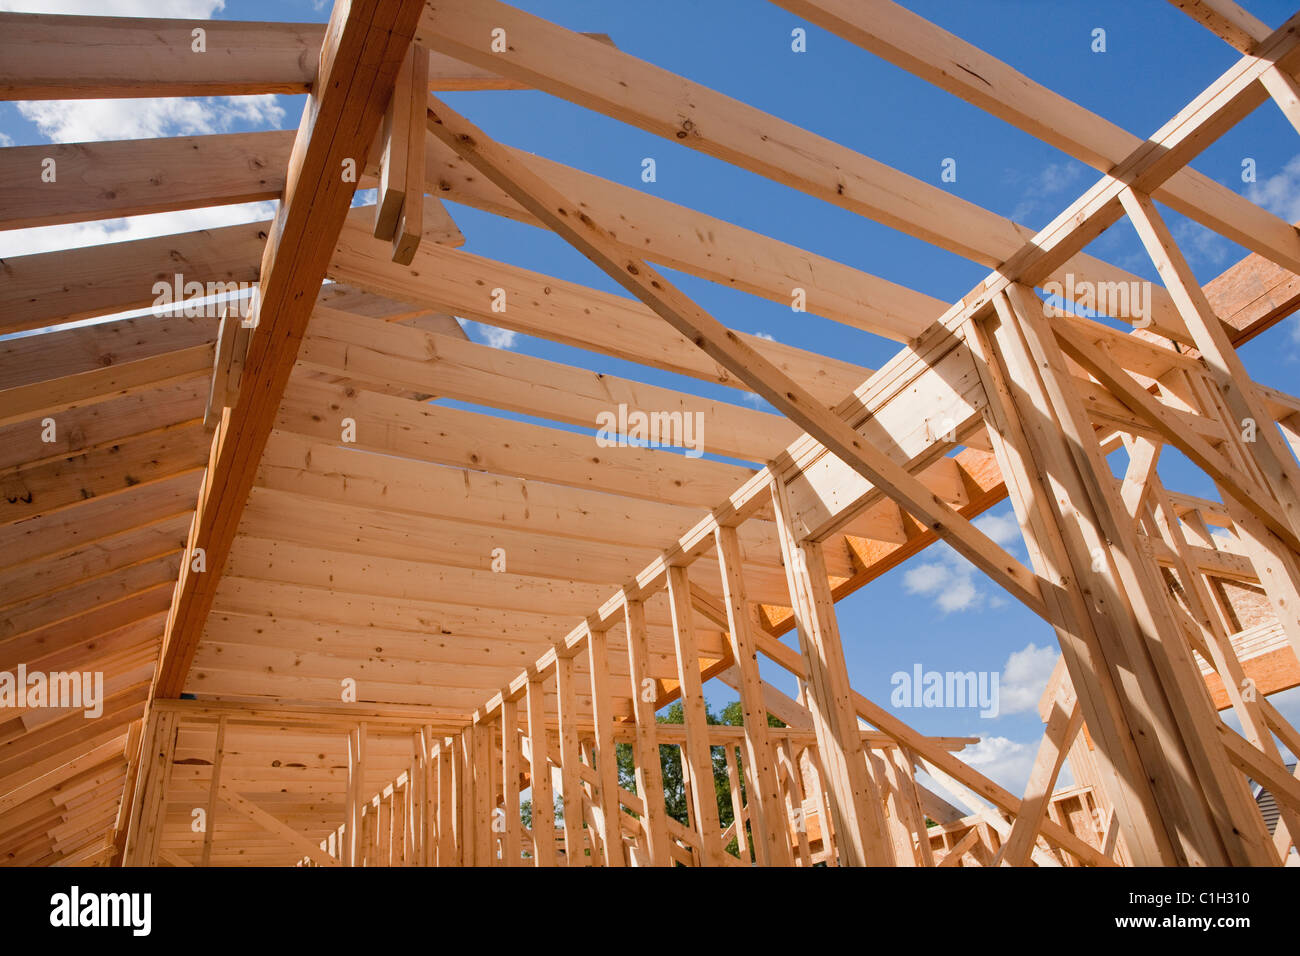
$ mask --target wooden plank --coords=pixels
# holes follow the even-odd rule
[[[1272,423],[1273,419],[1240,358],[1228,338],[1167,227],[1148,196],[1133,189],[1126,189],[1119,195],[1129,218],[1180,309],[1208,368],[1233,418],[1231,425],[1235,430],[1245,428],[1247,420],[1256,422],[1259,439],[1251,444],[1252,459],[1262,473],[1291,534],[1283,539],[1300,551],[1300,486],[1295,458]],[[1277,521],[1261,517],[1272,527]]]
[[[271,222],[255,222],[200,231],[5,258],[6,281],[0,287],[0,332],[6,333],[41,328],[56,324],[154,305],[160,294],[154,287],[159,282],[174,291],[176,273],[184,269],[183,282],[194,281],[234,290],[259,279],[260,261]],[[116,362],[169,351],[216,338],[215,316],[120,321],[106,328],[77,329],[60,334],[63,341],[116,343]],[[138,338],[130,333],[148,320],[151,335]],[[62,362],[69,362],[78,352],[54,352]],[[43,379],[69,373],[71,369],[50,369]],[[56,341],[48,335],[36,340],[40,346]],[[23,345],[23,340],[6,344],[6,351]]]
[[[888,830],[881,808],[881,793],[870,771],[849,696],[851,687],[821,546],[815,542],[798,542],[789,519],[789,502],[783,480],[773,483],[773,495],[791,599],[808,680],[808,706],[817,735],[818,750],[827,773],[823,785],[831,800],[838,860],[841,866],[891,865],[897,862],[888,838]]]
[[[422,101],[429,87],[428,64],[428,52],[422,47],[413,44],[409,56],[410,68],[404,68],[398,79],[398,87],[405,86],[408,91],[402,123],[404,130],[403,142],[406,153],[404,167],[403,200],[394,228],[392,257],[394,262],[405,265],[410,264],[418,247],[424,227],[425,193],[425,144],[427,137],[424,125],[424,109]],[[434,200],[434,205],[441,209],[441,202]]]
[[[217,804],[221,788],[221,770],[225,755],[224,743],[227,724],[227,717],[219,717],[212,766],[212,774],[209,786],[209,797],[206,809],[205,825],[200,865],[206,867],[211,865],[211,857],[215,835]]]
[[[1271,32],[1268,26],[1232,0],[1169,0],[1173,5],[1243,53],[1251,53],[1258,44],[1267,38]]]
[[[578,198],[582,208],[596,220],[620,223],[616,238],[629,253],[790,307],[793,289],[804,289],[807,312],[904,342],[946,311],[948,303],[834,260],[631,187],[624,186],[531,153],[510,148],[515,157],[566,195]],[[428,137],[427,178],[444,198],[535,226],[543,224],[433,136]]]
[[[562,656],[556,664],[557,696],[563,808],[563,821],[565,840],[565,865],[569,867],[584,867],[590,865],[585,848],[582,818],[582,785],[580,781],[580,754],[577,730],[577,698],[573,659]]]
[[[1034,292],[1022,286],[1012,286],[997,308],[1005,329],[1022,335],[1060,428],[1068,438],[1067,449],[1084,484],[1084,495],[1071,497],[1075,514],[1095,526],[1086,552],[1093,556],[1091,579],[1101,593],[1117,594],[1109,602],[1120,611],[1107,616],[1121,641],[1123,668],[1145,686],[1136,707],[1162,746],[1147,766],[1184,765],[1180,773],[1194,775],[1200,788],[1165,787],[1159,811],[1165,826],[1181,812],[1187,817],[1177,836],[1188,859],[1264,862],[1274,854],[1259,845],[1268,836],[1258,825],[1258,815],[1240,782],[1209,738],[1216,720],[1198,670],[1169,608],[1170,594],[1153,563],[1146,557],[1119,500],[1112,472],[1069,387],[1061,383],[1067,367]],[[1089,501],[1096,517],[1089,519],[1084,505]],[[1099,562],[1095,548],[1103,548]]]
[[[1055,703],[1037,753],[1021,804],[1020,812],[1013,822],[1010,835],[999,851],[996,860],[1004,865],[1027,866],[1037,836],[1038,830],[1055,788],[1057,778],[1073,741],[1082,725],[1082,713],[1071,688],[1067,700]]]
[[[617,414],[619,405],[647,414],[649,438],[664,446],[685,447],[689,436],[668,416],[703,415],[702,449],[719,455],[753,461],[767,461],[800,435],[797,428],[777,415],[640,382],[376,320],[366,320],[318,306],[298,360],[309,367],[342,375],[372,387],[386,383],[473,403],[594,428],[604,412]]]
[[[1019,810],[1019,799],[950,753],[934,746],[922,735],[881,707],[854,691],[853,705],[858,715],[908,749],[988,800],[1000,809],[1014,816]],[[1045,820],[1041,832],[1051,841],[1077,855],[1082,860],[1093,865],[1114,866],[1114,862],[1103,857],[1091,846],[1054,821]],[[758,650],[792,674],[803,677],[800,654],[769,635],[757,633]]]
[[[1139,138],[1070,100],[1042,86],[986,52],[888,0],[777,0],[778,5],[836,34],[1000,118],[1106,174],[1142,144]],[[1155,194],[1159,200],[1222,235],[1293,270],[1300,270],[1300,238],[1290,224],[1194,169],[1183,169],[1173,175]],[[1263,40],[1269,36],[1268,28],[1254,20]],[[1231,0],[1211,0],[1234,8]]]
[[[704,458],[695,459],[654,449],[633,446],[600,448],[591,436],[373,392],[350,386],[296,380],[291,383],[276,416],[276,428],[321,441],[339,441],[341,420],[351,417],[358,425],[352,448],[375,452],[658,501],[705,507],[724,497],[753,472],[749,469]]]
[[[546,721],[544,690],[544,681],[540,678],[533,678],[528,684],[526,708],[530,746],[529,771],[532,796],[532,854],[534,867],[554,867],[557,863],[554,818],[554,798],[549,756],[550,745]]]
[[[258,329],[252,338],[239,401],[217,439],[217,452],[196,517],[195,545],[208,551],[208,572],[200,574],[181,573],[156,684],[158,697],[174,697],[180,693],[264,448],[336,238],[348,213],[354,188],[338,174],[345,162],[362,159],[373,137],[420,11],[415,0],[385,4],[363,0],[336,11],[327,32],[315,94],[308,102],[293,153],[283,202],[261,268]]]
[[[275,834],[291,845],[296,850],[322,866],[332,867],[340,865],[338,859],[332,856],[310,840],[253,801],[248,799],[227,786],[219,786],[218,792],[222,801],[233,810],[270,832]]]
[[[310,93],[316,81],[326,24],[22,14],[5,12],[0,14],[0,99],[29,100],[129,97],[227,96],[271,93],[288,95]],[[523,89],[524,85],[498,76],[495,71],[471,66],[434,52],[429,55],[430,89],[453,91]],[[195,51],[195,28],[204,30],[204,54]],[[613,45],[605,34],[589,34],[601,42]]]
[[[92,371],[0,391],[0,426],[62,413],[196,378],[211,369],[214,351],[212,345],[202,344]]]
[[[0,229],[15,229],[150,214],[175,210],[277,199],[283,190],[293,142],[277,131],[13,147],[0,150]],[[53,182],[42,181],[43,164],[52,158],[57,173]]]
[[[440,0],[427,6],[417,33],[418,42],[471,63],[475,63],[683,145],[757,173],[993,268],[1006,261],[1024,243],[1026,231],[1008,220],[815,134],[619,51],[606,49],[554,24],[493,0]],[[1135,277],[1082,255],[1068,268],[1094,280],[1130,280]],[[502,54],[490,50],[491,29],[506,29],[510,48]]]
[[[642,824],[650,866],[670,866],[669,839],[658,737],[656,731],[656,681],[649,676],[649,646],[644,604],[637,600],[629,600],[625,606],[625,629],[635,727],[634,754],[636,787],[645,807]]]
[[[389,297],[448,312],[491,325],[735,388],[749,388],[748,383],[694,347],[688,339],[668,328],[643,304],[623,296],[598,292],[576,284],[440,245],[422,244],[408,268],[391,262],[390,247],[373,239],[366,230],[349,224],[343,231],[328,271],[333,279]],[[840,401],[870,373],[859,366],[743,333],[737,335],[800,382],[828,406]],[[493,311],[493,289],[504,290],[506,311]],[[589,315],[601,315],[601,323],[591,323]]]
[[[625,257],[602,228],[587,216],[575,217],[567,212],[571,204],[457,113],[440,104],[429,112],[430,128],[439,137],[657,313],[731,371],[867,479],[935,528],[955,549],[1038,614],[1045,614],[1038,581],[1024,566],[836,416],[828,412],[812,396],[642,261]]]
[[[502,776],[504,825],[501,843],[503,865],[511,867],[521,866],[522,841],[520,810],[520,758],[518,728],[518,702],[506,701],[501,711],[502,742],[502,755],[501,772]]]
[[[683,752],[683,771],[691,780],[712,780],[712,758],[708,735],[707,712],[699,669],[691,586],[685,567],[670,566],[667,573],[669,601],[672,615],[678,670],[678,677],[686,738]],[[716,802],[697,786],[690,791],[691,820],[698,835],[701,866],[721,866],[723,851]]]
[[[1202,438],[1180,425],[1160,402],[1137,384],[1128,373],[1117,367],[1094,347],[1084,341],[1072,331],[1057,325],[1055,332],[1063,347],[1071,357],[1089,370],[1122,401],[1152,424],[1165,439],[1188,455],[1190,459],[1229,491],[1238,501],[1264,521],[1273,532],[1296,548],[1300,548],[1300,538],[1292,528],[1291,522],[1270,493],[1258,487],[1252,477],[1233,467]],[[1267,420],[1262,429],[1272,428]]]
[[[732,645],[732,655],[741,677],[740,699],[744,717],[746,752],[755,787],[749,791],[749,802],[756,856],[759,865],[788,866],[793,863],[777,776],[772,743],[768,732],[767,713],[762,704],[762,683],[757,664],[757,649],[754,645],[752,611],[747,599],[734,527],[719,526],[715,535],[723,593]],[[713,798],[713,775],[710,767],[709,774],[696,784],[706,791],[703,801]]]
[[[593,719],[595,723],[594,748],[596,776],[595,803],[599,811],[605,866],[620,867],[627,865],[620,824],[622,813],[619,797],[617,757],[613,737],[613,716],[609,709],[611,705],[610,667],[607,631],[594,630],[589,633],[587,642],[593,710]]]
[[[164,481],[178,475],[199,470],[207,460],[202,444],[203,431],[197,424],[161,433],[125,437],[109,448],[90,450],[46,463],[5,470],[0,476],[5,495],[0,504],[0,527],[38,516],[49,515],[93,497],[117,495],[140,485]]]

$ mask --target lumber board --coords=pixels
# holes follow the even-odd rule
[[[261,270],[259,315],[265,320],[251,340],[238,403],[221,435],[196,518],[194,541],[209,552],[209,571],[203,574],[182,573],[157,678],[158,697],[179,695],[255,473],[336,239],[348,214],[353,192],[339,173],[346,161],[363,158],[376,131],[420,11],[414,0],[382,4],[364,1],[335,10],[323,47],[317,81],[304,113],[286,181],[285,198],[268,241]]]
[[[178,210],[277,199],[283,192],[293,139],[278,131],[11,147],[0,150],[0,229],[17,229],[125,217]],[[42,180],[43,164],[53,159],[56,173],[53,183]]]

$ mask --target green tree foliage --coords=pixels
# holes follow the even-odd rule
[[[666,811],[671,817],[684,825],[689,825],[689,811],[683,777],[681,750],[677,745],[661,745],[659,749],[664,786]],[[711,755],[718,815],[722,829],[726,829],[734,819],[731,796],[731,788],[724,747],[716,746],[711,748]],[[617,744],[620,786],[636,793],[633,751],[631,744]],[[706,704],[706,720],[711,725],[743,726],[743,713],[738,700],[727,704],[718,715]],[[676,701],[655,718],[659,724],[684,724],[684,712],[680,701]],[[784,723],[769,714],[767,723],[772,727],[785,727]],[[742,803],[744,799],[743,749],[740,763]],[[733,839],[730,849],[735,852],[737,842]]]
[[[659,745],[667,814],[681,824],[689,826],[689,811],[684,783],[680,748],[675,745]],[[731,796],[731,788],[724,747],[717,746],[710,748],[718,817],[723,830],[734,820]],[[616,745],[619,785],[630,792],[637,792],[633,749],[630,744],[620,743]],[[744,721],[740,701],[729,702],[718,715],[706,704],[706,720],[710,725],[743,726]],[[684,713],[681,702],[676,701],[655,717],[659,724],[684,724]],[[532,800],[523,800],[520,807],[523,826],[532,828]],[[557,793],[553,812],[556,827],[563,825],[562,800]],[[741,773],[742,805],[745,801],[743,747],[737,766]],[[769,713],[767,717],[769,727],[780,728],[787,725]],[[738,844],[734,837],[727,850],[737,852]]]

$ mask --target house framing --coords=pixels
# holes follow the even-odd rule
[[[1268,699],[1300,682],[1300,399],[1252,382],[1235,350],[1300,306],[1300,236],[1296,228],[1187,166],[1205,147],[1269,101],[1300,130],[1300,14],[1273,30],[1228,0],[1175,2],[1242,53],[1233,66],[1147,140],[1137,138],[889,0],[774,0],[783,7],[1098,169],[1099,180],[1039,233],[618,49],[616,38],[578,34],[494,0],[356,0],[337,4],[328,26],[0,14],[0,91],[10,100],[308,93],[298,130],[0,149],[0,227],[10,229],[267,199],[279,200],[274,221],[11,258],[0,264],[0,334],[40,331],[0,340],[0,670],[102,672],[104,713],[26,705],[0,714],[0,861],[31,865],[1281,865],[1300,829],[1300,788],[1278,745],[1300,753],[1300,735]],[[926,737],[850,686],[835,603],[942,539],[1052,628],[1063,654],[1041,703],[1045,730],[1026,792],[1012,794],[961,759],[970,738]],[[496,141],[442,101],[441,92],[536,88],[778,182],[988,267],[989,276],[955,304]],[[649,263],[783,303],[802,290],[808,312],[902,343],[878,371],[727,329]],[[555,232],[628,291],[616,296],[470,253],[442,198]],[[1036,290],[1054,282],[1067,296],[1138,280],[1083,250],[1122,218],[1136,229],[1160,276],[1147,321],[1131,331],[1047,305]],[[759,395],[781,415],[471,343],[454,315]],[[710,451],[750,467],[648,447],[600,447],[590,434],[601,413],[622,406],[704,418]],[[1156,201],[1251,251],[1205,288],[1194,279]],[[1217,502],[1165,489],[1155,469],[1165,447],[1187,456],[1221,491]],[[1027,566],[971,522],[1008,498],[1026,538]],[[150,306],[174,276],[218,296],[202,307],[80,323]],[[708,724],[702,687],[717,677],[739,692],[743,727]],[[687,822],[666,812],[660,753],[670,753],[686,784]],[[797,677],[797,700],[762,680],[759,661]],[[563,803],[554,827],[520,817],[522,793],[538,808]],[[1250,784],[1271,790],[1281,815],[1270,833]],[[616,752],[630,744],[635,789],[621,785]],[[258,293],[247,317],[231,293],[254,282]],[[655,712],[676,701],[684,723],[658,724]],[[651,445],[684,443],[665,426]]]

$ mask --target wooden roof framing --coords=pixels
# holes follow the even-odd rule
[[[23,703],[0,712],[0,859],[9,864],[330,865],[717,865],[1278,864],[1300,828],[1300,801],[1274,738],[1295,751],[1297,734],[1266,698],[1300,682],[1299,400],[1251,382],[1234,350],[1300,307],[1300,238],[1295,227],[1187,166],[1201,150],[1270,98],[1296,123],[1300,14],[1274,31],[1224,0],[1177,3],[1244,55],[1170,122],[1143,141],[889,0],[775,0],[781,6],[1099,170],[1102,178],[1039,234],[857,152],[621,51],[610,37],[578,34],[494,0],[353,0],[323,25],[210,22],[201,65],[182,55],[198,22],[0,14],[0,91],[9,99],[307,93],[298,130],[0,149],[0,230],[275,199],[273,220],[4,260],[0,335],[0,371],[0,671],[102,673],[103,715]],[[1026,794],[1016,796],[960,759],[968,739],[926,737],[850,686],[834,604],[942,538],[1055,630],[1064,655],[1044,698],[1045,735]],[[956,304],[492,139],[437,94],[527,88],[554,95],[886,225],[993,270]],[[726,328],[649,263],[785,304],[800,286],[813,314],[904,344],[880,370]],[[1083,250],[1127,215],[1159,268],[1150,328],[1122,334],[1097,319],[1048,315],[1033,288],[1049,280],[1138,281]],[[631,294],[616,295],[477,255],[440,199],[555,232]],[[588,367],[491,348],[468,340],[455,316],[765,398],[780,414]],[[704,420],[710,457],[659,447],[601,448],[592,423],[618,405]],[[1249,256],[1201,289],[1151,201],[1155,199],[1248,249]],[[189,311],[117,316],[155,304],[154,284],[178,278],[229,291],[257,282],[253,320]],[[1154,472],[1164,446],[1182,450],[1220,486],[1221,503],[1167,491]],[[1029,564],[1012,557],[971,521],[1009,496],[1026,537]],[[687,824],[665,814],[659,745],[679,746],[693,799]],[[739,692],[745,727],[706,726],[702,686],[716,676]],[[726,752],[734,820],[725,828],[707,794],[714,746]],[[518,800],[562,797],[563,823],[524,829]],[[1282,812],[1270,836],[1244,784],[1265,780]],[[23,176],[51,154],[62,172],[50,189],[31,190]],[[758,657],[798,678],[797,700],[763,680]],[[631,744],[637,792],[621,787],[612,754]],[[683,726],[656,724],[654,711],[678,700]],[[1130,471],[1117,482],[1104,455],[1123,447]],[[356,190],[379,186],[378,206],[353,206]],[[1241,438],[1243,416],[1262,422],[1259,442]],[[1231,706],[1244,728],[1237,735],[1217,715]],[[1067,758],[1077,787],[1055,786]]]

